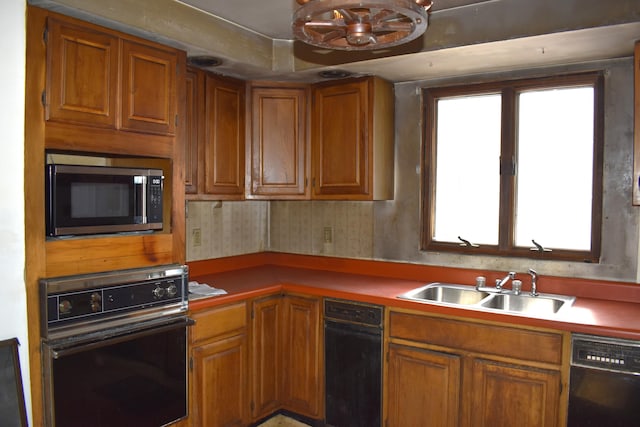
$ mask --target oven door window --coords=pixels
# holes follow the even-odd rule
[[[87,346],[87,351],[78,351],[52,360],[51,372],[53,385],[53,409],[56,427],[85,427],[89,425],[97,427],[115,426],[158,427],[187,416],[186,326],[175,329],[165,330],[156,333],[134,334],[127,340],[115,339],[113,344]]]

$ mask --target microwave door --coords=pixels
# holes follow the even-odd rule
[[[125,227],[136,224],[136,213],[134,183],[131,176],[114,174],[64,173],[59,172],[56,176],[55,191],[55,204],[53,208],[55,215],[55,235],[84,234],[103,233],[117,231],[126,231]]]

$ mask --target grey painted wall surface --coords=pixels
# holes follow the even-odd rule
[[[373,258],[439,265],[472,268],[525,271],[530,267],[536,268],[540,273],[561,276],[595,278],[628,281],[636,281],[638,260],[638,207],[631,206],[631,192],[633,164],[633,61],[629,59],[592,64],[508,74],[490,77],[497,78],[525,77],[563,72],[603,70],[605,74],[605,128],[602,256],[599,264],[553,261],[539,261],[517,258],[459,255],[419,252],[420,197],[420,161],[422,133],[420,88],[466,82],[488,80],[487,76],[447,81],[421,82],[396,85],[396,196],[394,201],[375,203],[374,248]],[[571,159],[566,160],[566,173],[571,173]]]

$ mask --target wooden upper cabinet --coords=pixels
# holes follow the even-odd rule
[[[47,43],[47,63],[46,108],[45,117],[49,121],[154,134],[175,135],[177,112],[177,87],[179,54],[177,50],[141,40],[130,40],[120,33],[60,15],[48,18]]]
[[[164,50],[123,39],[122,46],[122,129],[149,133],[168,134],[174,134],[176,126],[176,97],[177,55],[174,50]]]
[[[312,197],[318,199],[378,200],[393,198],[394,132],[394,103],[393,88],[390,83],[376,77],[366,77],[339,83],[326,83],[315,85],[313,92],[312,123]]]
[[[116,128],[117,112],[118,74],[119,40],[115,36],[62,21],[51,17],[48,21],[47,77],[46,94],[46,119],[48,120],[112,128]]]
[[[198,92],[202,85],[202,81],[203,75],[195,70],[188,69],[185,76],[185,86],[186,90],[185,101],[186,106],[185,113],[185,163],[184,167],[185,177],[185,190],[187,194],[196,194],[198,190],[198,161],[199,139],[202,134],[201,129],[202,119],[199,119],[199,114],[202,114],[203,110],[201,103],[204,97]]]
[[[297,87],[277,86],[275,84],[268,87],[251,87],[251,140],[247,157],[248,170],[247,181],[247,198],[290,199],[305,199],[309,198],[306,182],[308,171],[309,152],[308,147],[307,126],[308,116],[307,112],[308,86]]]
[[[244,199],[245,114],[245,85],[243,81],[206,74],[205,79],[205,104],[204,125],[205,131],[203,157],[198,164],[203,173],[203,193],[214,196],[219,199]]]

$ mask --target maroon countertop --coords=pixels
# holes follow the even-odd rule
[[[553,315],[538,317],[463,307],[456,307],[397,299],[398,295],[437,280],[398,279],[376,275],[346,273],[342,271],[328,271],[324,265],[319,269],[267,264],[234,268],[228,267],[219,272],[205,272],[202,267],[192,269],[192,280],[226,290],[229,294],[215,297],[195,297],[190,302],[190,310],[195,311],[235,301],[272,294],[283,291],[346,299],[438,314],[536,327],[633,339],[640,339],[640,303],[578,296],[571,307]]]

